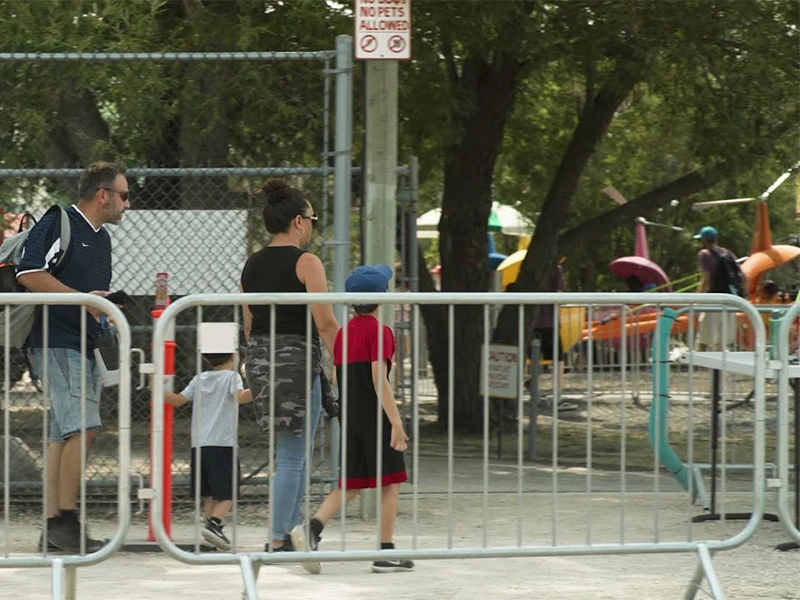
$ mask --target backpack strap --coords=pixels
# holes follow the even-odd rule
[[[64,208],[59,206],[53,207],[58,210],[60,217],[60,242],[63,250],[56,263],[53,268],[53,273],[57,272],[63,264],[70,246],[71,238],[71,225],[69,216]]]
[[[34,226],[37,222],[37,221],[33,214],[29,212],[25,212],[21,218],[17,233],[20,233],[25,230],[25,224],[27,220],[33,221]],[[29,226],[28,229],[29,229],[33,226]]]

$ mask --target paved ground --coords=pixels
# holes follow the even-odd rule
[[[396,539],[399,548],[411,548],[415,539],[418,548],[443,548],[451,538],[454,548],[507,547],[516,545],[520,535],[524,546],[618,542],[623,534],[626,542],[679,541],[687,539],[727,539],[741,531],[745,523],[732,521],[689,525],[689,517],[700,512],[668,477],[636,472],[625,477],[627,495],[619,496],[620,476],[614,473],[573,468],[557,472],[557,480],[546,466],[526,466],[521,477],[523,496],[519,494],[520,475],[514,464],[491,461],[487,473],[489,494],[483,495],[483,461],[463,458],[455,461],[452,496],[447,494],[447,461],[442,458],[421,458],[416,517],[411,485],[401,500]],[[632,600],[681,598],[697,559],[689,554],[420,560],[414,573],[379,575],[368,571],[368,562],[326,562],[321,576],[310,576],[297,564],[263,566],[258,582],[260,598],[337,599],[390,597],[404,599],[566,598]],[[242,579],[234,565],[203,566],[183,564],[163,554],[120,553],[105,563],[79,570],[78,598],[148,600],[165,599],[239,599]],[[746,545],[717,555],[713,561],[728,598],[800,599],[800,551],[781,553],[772,547],[789,539],[779,524],[762,522],[755,536]],[[49,578],[44,570],[1,569],[0,598],[42,600],[49,598]],[[343,536],[348,550],[371,548],[375,542],[374,524],[355,519],[355,504],[344,535],[338,521],[327,529],[321,550],[340,551]],[[239,510],[237,538],[242,549],[254,551],[263,545],[267,509],[250,505]],[[37,536],[35,514],[12,514],[8,534],[12,554],[28,553]],[[750,499],[746,477],[728,481],[726,503],[730,510],[747,510]],[[174,537],[180,542],[193,538],[192,514],[179,510],[174,521]],[[114,522],[94,511],[92,523],[94,535],[110,535]],[[130,539],[142,538],[146,531],[141,517],[131,527]],[[585,494],[590,481],[593,496]],[[552,493],[555,480],[559,494]]]

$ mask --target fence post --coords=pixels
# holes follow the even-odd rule
[[[344,285],[349,271],[350,261],[351,198],[352,134],[352,36],[342,35],[336,37],[336,88],[335,105],[334,212],[334,292],[344,292]],[[340,321],[344,313],[339,313]]]
[[[529,411],[529,425],[528,440],[527,459],[534,460],[536,456],[537,434],[538,408],[541,401],[539,383],[539,368],[541,340],[535,336],[531,345],[531,370],[530,387],[531,397]]]

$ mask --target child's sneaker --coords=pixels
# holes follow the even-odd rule
[[[310,533],[310,539],[306,539],[305,525],[301,524],[293,528],[290,535],[293,546],[298,552],[313,551],[317,551],[320,538],[317,528],[321,531],[321,527],[317,527],[312,523],[315,519],[307,525]],[[308,561],[302,563],[303,567],[311,574],[321,574],[321,563],[317,561]]]
[[[205,526],[201,531],[202,537],[208,542],[213,545],[218,549],[224,551],[230,551],[232,547],[230,540],[225,535],[223,531],[223,525],[214,520],[212,519],[207,520]]]
[[[415,566],[411,560],[381,560],[373,562],[371,569],[373,572],[380,573],[413,571]]]

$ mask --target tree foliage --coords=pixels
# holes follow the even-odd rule
[[[477,2],[414,0],[413,59],[401,66],[401,156],[420,156],[422,208],[442,207],[439,247],[443,290],[478,292],[487,290],[486,225],[492,200],[516,205],[538,223],[518,284],[519,291],[543,290],[555,260],[566,255],[566,277],[571,290],[603,291],[618,286],[606,269],[611,258],[631,253],[634,218],[639,215],[693,229],[708,222],[720,225],[724,243],[741,255],[748,251],[754,205],[692,212],[693,201],[760,194],[798,155],[800,61],[797,54],[800,13],[797,2],[758,0],[679,0],[672,2],[634,2],[623,0],[504,0]],[[121,157],[136,167],[319,165],[323,146],[321,64],[292,62],[23,62],[0,62],[0,162],[3,167],[76,167],[101,157]],[[211,1],[207,0],[0,2],[0,52],[108,51],[112,52],[317,50],[333,48],[335,35],[353,32],[349,4],[322,0]],[[459,309],[452,324],[441,307],[423,308],[440,399],[448,398],[446,340],[451,325],[456,337],[455,426],[474,432],[483,426],[478,379],[483,328],[482,310]],[[140,207],[239,206],[247,202],[247,183],[229,178],[217,181],[150,177],[134,182]],[[695,270],[695,249],[689,236],[651,229],[651,254],[674,277]],[[769,199],[776,239],[791,231],[791,188],[786,186]],[[516,339],[515,311],[505,311],[492,335],[499,341]],[[20,195],[21,183],[0,180],[0,203]],[[618,208],[601,191],[614,184],[630,201]],[[422,289],[434,289],[426,266],[419,272]],[[67,189],[63,182],[47,181],[50,192]]]

